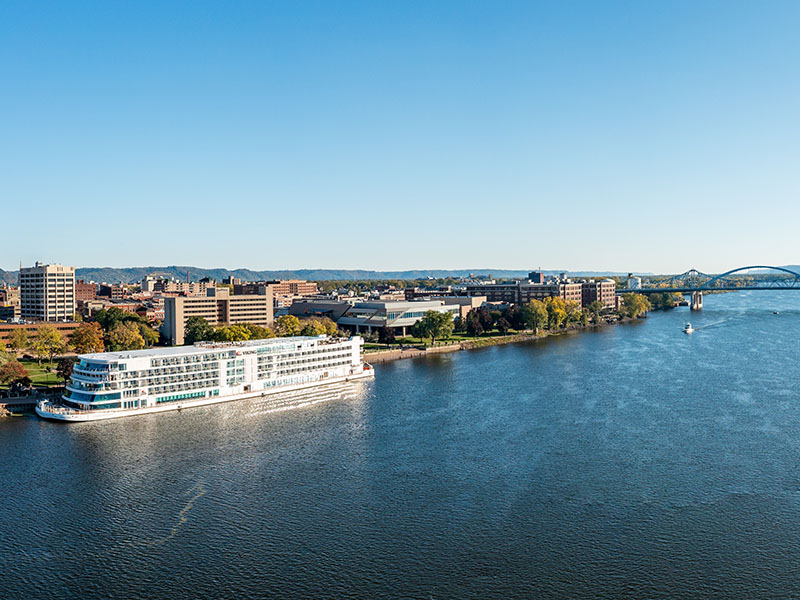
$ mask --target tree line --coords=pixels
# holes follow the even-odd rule
[[[221,325],[213,326],[203,317],[190,317],[186,323],[184,336],[185,344],[189,345],[202,341],[215,341],[222,342],[255,340],[279,337],[308,336],[328,335],[333,337],[350,335],[339,330],[335,322],[326,317],[312,317],[300,319],[292,315],[283,315],[276,319],[273,327],[269,327],[246,323],[231,325]]]
[[[535,299],[523,305],[511,305],[502,310],[495,310],[485,306],[471,309],[464,317],[453,317],[451,313],[429,311],[411,328],[412,336],[422,339],[430,338],[433,344],[438,339],[450,338],[454,332],[475,337],[496,330],[503,334],[513,330],[517,331],[530,330],[537,334],[542,330],[555,331],[575,326],[587,326],[591,323],[598,324],[604,319],[613,316],[623,318],[638,318],[654,307],[643,294],[629,293],[623,296],[619,310],[609,309],[601,301],[595,301],[582,309],[578,302],[565,300],[559,297],[551,297],[540,300]],[[387,344],[395,343],[396,335],[392,327],[383,327],[374,334],[365,334],[365,338]]]

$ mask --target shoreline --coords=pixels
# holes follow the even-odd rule
[[[456,342],[449,344],[424,348],[413,346],[401,348],[374,351],[363,355],[364,361],[373,364],[377,364],[406,359],[424,357],[436,354],[456,352],[509,344],[539,340],[562,335],[573,334],[600,329],[610,326],[640,320],[626,317],[610,323],[595,324],[584,327],[575,327],[553,332],[543,331],[537,334],[530,332],[525,332],[502,336],[496,336]]]

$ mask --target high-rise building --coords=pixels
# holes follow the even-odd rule
[[[47,265],[37,262],[33,267],[21,268],[19,276],[21,305],[21,318],[28,320],[51,321],[71,321],[76,311],[75,286],[75,268],[57,264]]]
[[[273,316],[273,300],[269,286],[262,286],[261,293],[231,295],[229,289],[211,287],[206,290],[207,296],[187,296],[165,297],[164,302],[164,321],[161,331],[172,345],[182,345],[185,340],[185,325],[189,318],[195,316],[204,318],[210,325],[246,323],[264,326],[272,325]]]

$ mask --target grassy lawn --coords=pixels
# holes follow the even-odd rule
[[[408,336],[404,337],[398,337],[393,344],[389,345],[379,343],[365,342],[364,349],[369,352],[398,348],[401,344],[404,346],[424,346],[429,347],[431,344],[430,338],[426,338],[422,339],[414,336]],[[505,334],[495,329],[489,332],[485,332],[479,336],[475,337],[465,333],[454,333],[449,337],[445,339],[436,339],[436,346],[455,344],[464,341],[472,341],[482,339],[512,335],[520,332],[514,330],[510,330]]]
[[[19,361],[25,368],[28,372],[28,376],[31,378],[34,389],[42,389],[52,387],[62,386],[63,382],[58,376],[55,371],[57,363],[54,359],[52,366],[52,371],[49,372],[50,364],[44,359],[40,367],[36,360],[29,360],[23,359]],[[0,385],[0,390],[6,390],[8,386]]]

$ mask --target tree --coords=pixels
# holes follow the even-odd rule
[[[202,341],[210,341],[214,339],[214,330],[204,317],[194,316],[187,319],[184,336],[185,344],[190,345]]]
[[[95,322],[83,322],[73,332],[69,338],[69,344],[77,354],[84,354],[104,351],[103,332],[99,324]]]
[[[214,341],[226,342],[237,341],[246,341],[250,339],[250,331],[245,327],[241,325],[225,325],[216,327],[213,337]]]
[[[54,356],[65,349],[66,345],[64,338],[61,332],[51,325],[44,324],[38,327],[31,346],[37,357],[39,365],[41,365],[41,359],[46,356],[51,364]]]
[[[485,331],[491,331],[494,325],[494,319],[490,311],[485,307],[481,307],[476,309],[477,315],[480,320],[481,325]]]
[[[503,314],[503,318],[509,323],[511,328],[518,330],[524,329],[524,317],[522,308],[517,305],[510,305]]]
[[[454,319],[454,331],[459,333],[463,333],[467,331],[467,322],[465,318],[459,316]]]
[[[263,326],[253,324],[249,323],[244,323],[240,325],[245,328],[249,331],[250,335],[250,339],[254,340],[263,339],[274,338],[275,334],[271,328]]]
[[[59,377],[63,380],[65,384],[68,379],[72,376],[73,370],[75,364],[75,360],[70,357],[62,357],[58,362],[57,369],[57,373]]]
[[[123,321],[125,313],[119,307],[110,307],[112,308],[99,310],[93,314],[94,321],[98,323],[104,331],[109,332],[119,323]]]
[[[301,335],[302,327],[300,321],[295,315],[284,315],[277,318],[275,324],[275,328],[276,334],[280,337],[288,337]]]
[[[588,311],[584,310],[580,311],[579,321],[582,326],[585,327],[588,325]]]
[[[139,332],[143,339],[145,343],[145,347],[148,348],[159,342],[160,337],[159,333],[149,326],[144,323],[139,323],[138,326]]]
[[[592,320],[595,324],[599,323],[600,319],[600,315],[605,306],[601,301],[596,300],[588,305],[587,310],[592,314]]]
[[[469,335],[476,337],[482,334],[484,330],[480,317],[475,309],[473,309],[468,313],[466,321],[466,330]]]
[[[134,313],[126,312],[119,308],[113,306],[108,309],[102,309],[96,312],[93,317],[94,321],[100,324],[104,331],[108,333],[121,323],[133,322],[137,324],[141,323],[146,325],[147,321],[141,315]]]
[[[564,302],[564,308],[566,316],[565,321],[567,323],[577,322],[580,318],[581,308],[579,303],[573,300],[569,300]]]
[[[395,332],[393,327],[384,326],[378,330],[379,336],[379,342],[386,344],[391,344],[395,342]]]
[[[622,307],[621,314],[633,318],[637,318],[645,313],[652,308],[651,304],[643,294],[629,293],[623,295],[622,302]]]
[[[657,293],[651,294],[648,298],[652,306],[652,310],[668,310],[673,309],[676,305],[676,295],[665,292],[663,293]]]
[[[526,327],[533,330],[535,334],[538,334],[539,329],[546,325],[548,318],[547,308],[544,302],[534,299],[529,302],[523,307],[522,312],[524,324]]]
[[[110,351],[139,350],[145,348],[145,341],[135,323],[117,323],[109,334],[108,346]]]
[[[16,360],[11,360],[0,365],[0,383],[9,385],[24,378],[28,377],[28,372],[22,364]]]
[[[497,321],[496,325],[498,330],[505,335],[507,333],[511,326],[507,319],[504,317],[500,317]]]
[[[547,311],[547,321],[549,329],[558,329],[566,321],[567,315],[565,301],[559,297],[548,297],[543,301]]]
[[[431,343],[434,344],[437,338],[449,337],[452,333],[454,327],[452,314],[448,312],[440,312],[431,310],[426,312],[421,319],[415,326],[419,326],[417,330],[421,337],[431,337]]]
[[[7,345],[16,353],[22,352],[26,350],[30,347],[31,341],[25,329],[23,328],[15,328],[8,334]]]

